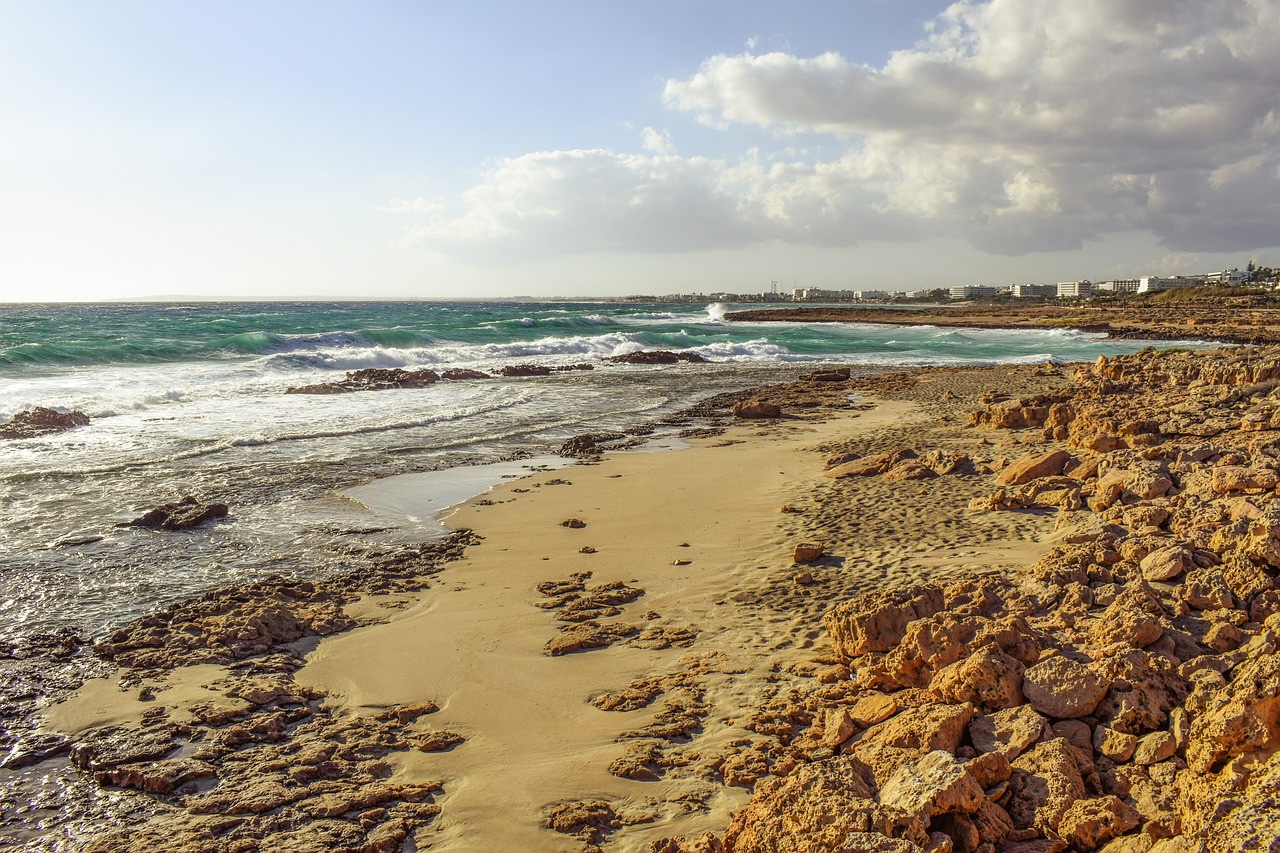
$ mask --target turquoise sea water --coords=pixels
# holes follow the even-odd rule
[[[546,452],[572,435],[655,422],[712,393],[791,378],[814,363],[834,363],[871,371],[912,365],[1082,360],[1139,349],[1143,344],[1068,331],[999,331],[832,324],[725,324],[725,306],[599,303],[362,303],[229,303],[0,306],[0,422],[33,405],[82,410],[93,418],[90,426],[43,438],[0,443],[0,636],[71,624],[95,632],[184,596],[275,572],[318,574],[338,567],[331,544],[354,511],[334,494],[377,477]],[[437,384],[423,389],[319,397],[282,394],[287,387],[336,379],[364,367],[469,368],[491,371],[515,363],[583,364],[597,367],[539,378]],[[192,533],[162,534],[113,527],[156,505],[189,494],[231,504],[232,519]],[[604,357],[651,348],[697,352],[711,364],[645,368],[605,364]],[[67,540],[103,538],[78,546]]]

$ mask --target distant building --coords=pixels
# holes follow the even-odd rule
[[[1131,294],[1139,292],[1140,280],[1134,279],[1113,280],[1094,283],[1093,287],[1094,293],[1101,292],[1119,294]]]
[[[1088,298],[1092,293],[1092,283],[1086,280],[1071,282],[1058,282],[1056,285],[1056,296],[1059,298]]]
[[[986,298],[997,296],[999,292],[998,288],[991,286],[985,286],[972,285],[968,286],[959,286],[951,287],[949,293],[951,299],[956,299],[961,300],[965,299]]]
[[[1251,278],[1250,273],[1236,269],[1224,270],[1218,273],[1209,274],[1204,277],[1207,283],[1225,284],[1231,286],[1247,283]]]
[[[1015,298],[1048,298],[1057,296],[1057,285],[1051,284],[1013,284],[1011,287],[1011,295]]]
[[[1139,279],[1138,293],[1147,293],[1179,288],[1192,287],[1203,285],[1206,280],[1204,276],[1173,276],[1167,277],[1147,276]]]
[[[853,291],[855,298],[861,301],[873,301],[886,300],[891,296],[887,291],[879,290],[867,290],[865,291]]]

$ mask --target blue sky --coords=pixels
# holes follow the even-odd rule
[[[1204,271],[1249,260],[1280,265],[1280,16],[1277,0],[895,2],[463,3],[0,2],[0,299],[83,299],[174,294],[214,296],[430,296],[573,295],[767,289],[769,282],[866,289]]]

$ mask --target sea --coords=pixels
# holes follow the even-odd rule
[[[209,589],[277,574],[316,577],[342,569],[333,544],[360,526],[363,507],[348,494],[379,478],[546,457],[575,434],[623,431],[674,419],[681,410],[713,394],[793,378],[821,363],[875,372],[912,366],[1080,361],[1137,350],[1149,343],[1065,330],[989,330],[836,323],[728,323],[724,313],[742,306],[605,302],[374,302],[74,304],[0,304],[0,423],[37,405],[89,414],[90,425],[40,438],[0,441],[0,641],[72,626],[87,637]],[[495,370],[529,362],[553,367],[590,363],[595,369],[557,372],[549,376],[439,383],[423,388],[321,396],[284,394],[289,387],[339,380],[349,371],[375,367]],[[230,505],[230,518],[189,532],[163,533],[119,525],[158,505],[189,495]],[[610,357],[648,349],[698,353],[707,363],[635,367],[603,361]]]

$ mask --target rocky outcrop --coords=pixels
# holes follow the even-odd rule
[[[1280,627],[1280,416],[1280,347],[1248,351],[1137,353],[1078,368],[1070,388],[1037,397],[989,395],[973,426],[1025,431],[1018,443],[1043,443],[992,478],[996,492],[974,502],[973,510],[1057,509],[1059,544],[1025,574],[878,590],[833,606],[824,618],[832,655],[848,680],[819,681],[789,717],[812,722],[785,742],[799,762],[789,776],[764,781],[723,839],[725,850],[791,850],[868,849],[1108,851],[1268,849],[1280,835]],[[858,457],[848,453],[830,457],[827,473],[834,479],[882,474],[916,455],[905,449]]]
[[[301,394],[320,395],[395,389],[420,388],[432,385],[440,379],[440,375],[429,369],[411,371],[400,368],[370,368],[347,373],[345,379],[335,382],[314,384],[286,389],[286,394]]]
[[[0,439],[23,439],[61,432],[80,426],[88,425],[90,420],[89,416],[77,410],[62,412],[43,407],[37,407],[30,410],[16,413],[8,422],[0,425]]]
[[[129,522],[116,525],[122,527],[142,527],[155,530],[172,531],[188,530],[218,519],[226,518],[229,513],[228,505],[221,503],[203,503],[190,495],[177,502],[162,505]]]
[[[782,416],[782,409],[778,404],[756,400],[749,400],[736,403],[732,406],[732,416],[743,419],[774,419]]]
[[[604,361],[610,363],[637,365],[667,365],[681,363],[705,363],[706,359],[694,352],[652,351],[641,351],[637,352],[606,357]]]

